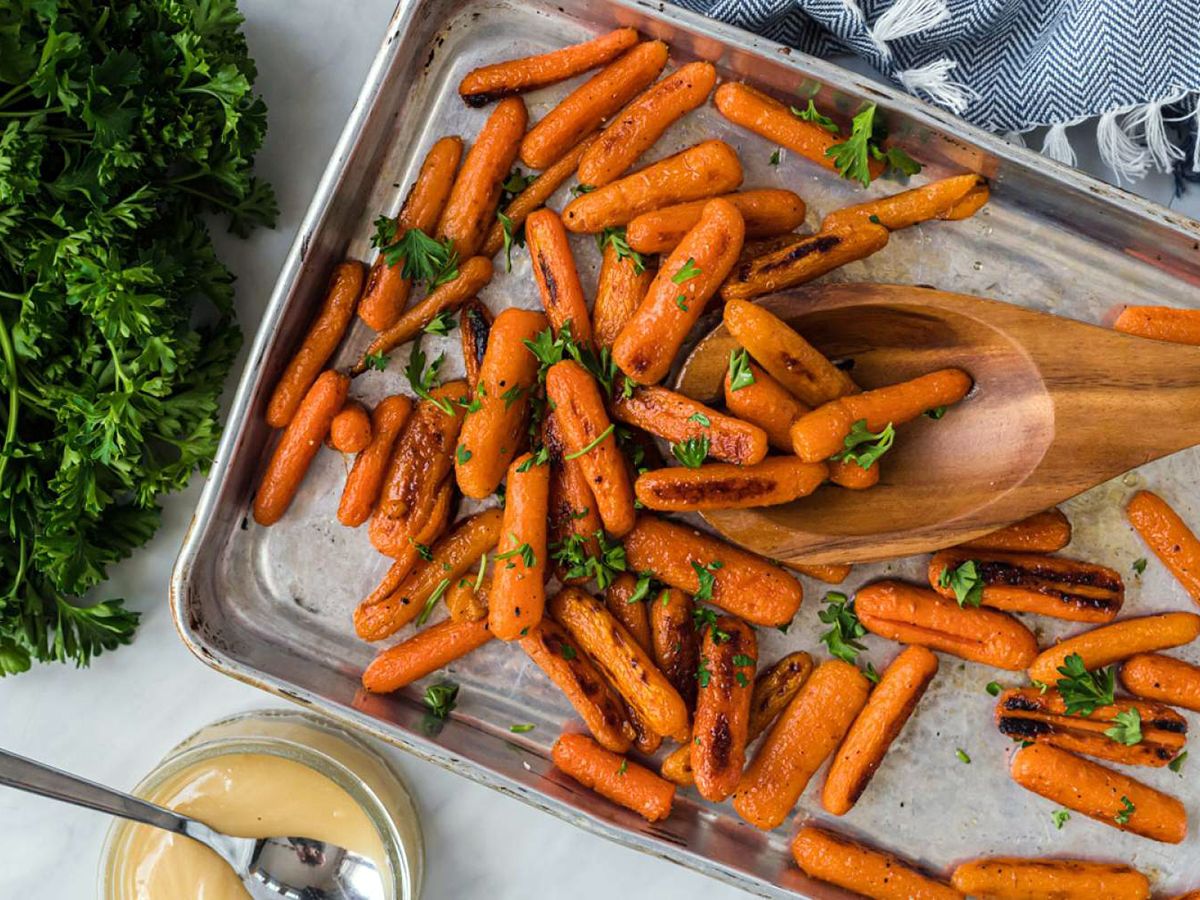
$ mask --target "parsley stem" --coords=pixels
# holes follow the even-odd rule
[[[51,114],[65,112],[65,107],[61,105],[56,106],[30,110],[6,111],[0,110],[0,117],[5,118],[30,118],[42,114]]]
[[[3,362],[7,372],[8,407],[4,439],[0,454],[0,488],[3,484],[3,478],[10,455],[10,447],[16,440],[18,417],[20,408],[18,372],[13,346],[7,326],[2,316],[0,316],[0,352],[3,356]]]
[[[607,436],[613,432],[615,428],[615,424],[610,424],[606,429],[584,447],[575,453],[564,455],[564,460],[573,460],[586,454],[599,445]]]
[[[27,81],[16,85],[4,94],[0,96],[0,108],[7,106],[16,99],[21,99],[23,94],[28,93],[30,89]]]

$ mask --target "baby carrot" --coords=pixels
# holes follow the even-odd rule
[[[1010,775],[1018,785],[1057,804],[1123,831],[1128,831],[1160,842],[1179,844],[1186,838],[1187,816],[1183,804],[1173,797],[1158,791],[1124,774],[1043,743],[1035,743],[1017,751],[1011,760]]]
[[[1200,344],[1200,311],[1189,309],[1179,309],[1161,306],[1128,306],[1119,314],[1112,327],[1118,331],[1156,340],[1187,344]]]
[[[656,273],[655,269],[630,257],[620,255],[612,243],[608,241],[604,248],[592,313],[592,328],[595,341],[601,348],[610,347],[644,297]]]
[[[637,498],[646,508],[662,511],[692,512],[710,510],[764,507],[788,503],[810,494],[826,480],[829,468],[823,463],[805,463],[791,456],[768,458],[754,465],[710,464],[694,468],[675,467],[646,472],[639,476],[634,487]]]
[[[486,576],[479,582],[477,573],[472,573],[455,581],[444,594],[444,599],[450,618],[456,621],[479,621],[487,618],[487,595],[490,590],[490,576]],[[486,564],[482,559],[480,565]]]
[[[450,239],[459,259],[464,260],[478,253],[494,218],[503,183],[509,176],[527,125],[527,112],[523,100],[515,97],[502,100],[493,111],[475,139],[454,182],[437,223],[436,237],[440,240]]]
[[[766,433],[757,426],[721,413],[675,391],[659,386],[641,386],[633,389],[628,396],[615,396],[609,406],[614,418],[675,444],[699,441],[708,441],[707,456],[720,461],[742,465],[752,465],[763,461],[769,448]]]
[[[986,183],[981,176],[971,173],[938,180],[918,188],[904,191],[882,198],[836,210],[827,215],[822,221],[820,230],[824,232],[854,226],[866,222],[880,225],[891,231],[899,230],[942,215],[952,209],[973,190]]]
[[[714,627],[705,629],[701,649],[698,691],[691,749],[691,766],[699,793],[708,800],[719,802],[728,797],[738,785],[744,765],[749,734],[750,710],[758,650],[755,634],[749,626],[734,617],[723,616],[718,619]]]
[[[1059,667],[1064,665],[1067,657],[1076,654],[1082,657],[1085,668],[1090,670],[1103,667],[1139,654],[1157,651],[1189,643],[1200,634],[1200,615],[1178,612],[1129,618],[1090,630],[1060,642],[1042,652],[1029,666],[1029,676],[1034,680],[1054,684],[1059,677]]]
[[[964,894],[996,900],[1040,900],[1051,897],[1066,900],[1090,900],[1095,897],[1110,900],[1150,900],[1150,884],[1146,876],[1128,866],[1074,859],[994,857],[968,861],[957,866],[952,877],[952,885]]]
[[[1125,508],[1127,517],[1149,547],[1196,602],[1200,604],[1200,541],[1183,520],[1161,497],[1148,491],[1139,491]]]
[[[705,102],[716,81],[716,68],[709,62],[692,62],[681,67],[650,87],[626,106],[620,113],[601,133],[596,141],[580,161],[578,173],[579,182],[595,187],[600,187],[618,178],[644,153],[653,146],[671,124]]]
[[[288,509],[335,416],[344,404],[350,382],[347,376],[328,369],[315,379],[291,417],[273,453],[254,498],[253,515],[258,524],[268,526],[277,522]]]
[[[462,140],[457,135],[438,139],[430,149],[394,223],[394,239],[400,239],[410,230],[419,229],[429,236],[433,234],[452,187],[462,154]],[[358,305],[358,316],[375,331],[382,331],[392,326],[406,307],[411,289],[411,280],[403,276],[404,260],[399,258],[392,266],[387,264],[384,254],[380,251],[371,267],[362,297]]]
[[[591,323],[582,287],[566,232],[557,213],[550,209],[540,209],[529,216],[526,222],[526,240],[543,307],[556,335],[569,323],[571,336],[585,347],[591,344]]]
[[[924,874],[892,854],[872,849],[822,828],[806,824],[798,832],[792,843],[792,852],[797,865],[811,877],[836,885],[854,893],[877,900],[962,900],[962,895],[955,889]]]
[[[1069,521],[1059,508],[1053,508],[959,545],[963,549],[993,551],[1007,551],[1033,553],[1050,553],[1060,550],[1070,542],[1072,529]]]
[[[465,373],[470,397],[476,397],[479,379],[479,372],[482,366],[493,321],[493,317],[487,307],[477,299],[470,299],[461,307],[459,317],[459,326]]]
[[[700,641],[695,624],[695,607],[691,597],[678,589],[666,588],[647,598],[652,653],[658,667],[683,699],[689,711],[695,707],[697,691],[697,672],[700,659]]]
[[[626,573],[618,576],[605,591],[605,603],[610,613],[626,628],[637,643],[649,653],[654,653],[654,646],[648,605],[655,597],[649,596],[638,599],[632,599],[637,589],[637,580],[633,575]]]
[[[665,206],[714,196],[735,190],[742,183],[743,171],[735,151],[723,141],[709,139],[578,197],[567,205],[563,212],[564,223],[570,231],[578,233],[598,233],[607,227],[625,225],[639,214]]]
[[[520,145],[520,157],[528,167],[539,170],[547,168],[619,110],[655,79],[667,62],[668,48],[662,41],[649,41],[638,44],[603,69],[565,98],[528,131]]]
[[[1125,688],[1134,695],[1200,712],[1200,668],[1178,659],[1158,654],[1149,653],[1132,656],[1124,662],[1120,670],[1120,679]]]
[[[866,789],[888,750],[912,714],[938,669],[938,658],[924,647],[910,646],[903,651],[886,670],[834,757],[822,794],[822,803],[825,809],[835,815],[843,815],[850,811]]]
[[[565,47],[543,54],[510,60],[473,69],[460,81],[459,92],[467,106],[480,107],[499,99],[554,84],[606,63],[637,43],[637,29],[628,27],[614,30],[591,40]]]
[[[412,410],[411,399],[402,395],[392,395],[381,400],[372,412],[372,441],[356,457],[344,487],[337,514],[339,522],[349,527],[356,527],[367,520],[379,496],[394,444]]]
[[[289,424],[309,390],[340,342],[353,315],[363,281],[362,264],[356,261],[348,261],[340,264],[334,269],[321,310],[309,328],[299,350],[289,363],[276,386],[268,403],[266,418],[267,424],[273,428],[283,428]]]
[[[506,498],[500,540],[494,559],[493,585],[489,598],[489,622],[493,635],[502,640],[513,640],[541,620],[544,608],[547,553],[547,520],[549,485],[549,467],[534,463],[532,454],[527,453],[512,462],[508,469]]]
[[[448,619],[419,631],[405,641],[381,652],[369,665],[362,675],[362,686],[370,693],[390,693],[406,686],[486,644],[492,638],[486,620],[459,622]]]
[[[788,560],[784,560],[783,565],[804,575],[829,584],[842,584],[852,571],[852,566],[845,564],[806,564]]]
[[[949,209],[937,216],[939,220],[956,221],[968,218],[972,216],[987,203],[990,198],[990,188],[985,184],[981,184],[970,191]]]
[[[645,768],[603,748],[587,736],[563,733],[552,747],[552,759],[556,767],[580,783],[619,805],[638,813],[652,823],[669,817],[676,787]]]
[[[357,401],[351,400],[335,415],[330,425],[329,442],[331,448],[344,453],[358,453],[370,444],[372,436],[371,418],[365,407]]]
[[[792,191],[777,189],[757,189],[721,195],[720,199],[726,200],[736,207],[744,219],[746,238],[765,238],[789,232],[803,224],[806,211],[805,202]],[[632,250],[646,254],[668,252],[676,247],[687,232],[699,221],[705,200],[698,200],[642,213],[629,222],[626,231],[626,240]]]
[[[792,810],[810,780],[828,756],[833,753],[867,700],[871,685],[855,666],[840,660],[830,660],[818,666],[767,734],[737,787],[733,801],[734,810],[746,821],[760,829],[769,830],[779,826]]]
[[[724,381],[724,397],[726,409],[739,419],[756,425],[766,432],[771,447],[785,453],[793,453],[789,427],[801,415],[810,409],[790,394],[782,384],[752,362],[747,362],[747,368],[753,381],[733,389],[731,373],[727,369]]]
[[[662,264],[645,297],[614,341],[611,357],[629,377],[641,384],[655,384],[665,377],[683,342],[737,259],[744,236],[743,220],[736,208],[725,200],[715,199],[705,205],[700,219]]]
[[[548,410],[543,418],[542,431],[542,442],[548,454],[550,477],[548,520],[548,539],[551,547],[565,547],[573,540],[583,542],[582,549],[588,557],[599,557],[600,553],[597,534],[602,533],[603,524],[587,477],[578,459],[565,459],[567,454],[554,412]],[[556,575],[562,583],[584,583],[591,577],[587,574],[568,577],[568,565],[560,559],[555,566]]]

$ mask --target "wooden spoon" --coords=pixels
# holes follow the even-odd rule
[[[898,428],[895,445],[881,460],[881,481],[867,492],[828,487],[786,506],[704,513],[706,520],[729,540],[771,558],[806,563],[847,563],[892,558],[952,546],[1041,511],[1144,463],[1200,442],[1200,348],[1145,339],[1001,302],[913,286],[866,284],[830,284],[771,297],[760,302],[832,359],[852,362],[851,376],[866,390],[948,367],[962,368],[975,379],[973,391],[938,422],[925,417]],[[737,345],[722,324],[696,345],[677,378],[678,390],[705,403],[721,403],[728,356]]]

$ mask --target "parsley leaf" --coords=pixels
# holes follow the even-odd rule
[[[755,378],[750,368],[748,354],[745,349],[738,349],[730,353],[728,368],[731,391],[736,391],[755,383]]]
[[[986,690],[989,695],[995,697],[999,695],[1002,690],[1001,685],[997,682],[993,681],[986,684]]]
[[[578,451],[564,455],[563,460],[573,460],[585,455],[598,446],[615,430],[615,425],[611,422],[605,429],[586,445]]]
[[[702,274],[702,269],[696,265],[694,258],[689,257],[681,268],[672,276],[671,281],[678,285],[695,278]]]
[[[699,468],[707,457],[710,447],[710,441],[708,437],[703,435],[697,435],[680,442],[671,444],[672,455],[684,466],[690,468]]]
[[[1099,669],[1089,673],[1080,654],[1070,654],[1058,670],[1064,677],[1057,680],[1057,688],[1065,703],[1067,715],[1090,716],[1098,707],[1114,705],[1115,675],[1110,668]]]
[[[782,151],[780,148],[776,148],[771,155],[769,159],[769,164],[772,166],[777,166],[781,163]]]
[[[447,681],[443,681],[427,687],[423,698],[423,702],[433,716],[439,719],[445,719],[455,707],[460,685]]]
[[[420,337],[412,346],[405,374],[411,388],[418,397],[428,401],[447,415],[454,415],[453,403],[447,398],[434,398],[430,392],[437,384],[438,373],[445,358],[445,353],[441,354],[426,369],[426,356],[420,345]]]
[[[1127,825],[1136,811],[1136,807],[1126,795],[1121,796],[1122,809],[1116,812],[1114,816],[1114,823],[1121,825]]]
[[[472,457],[472,452],[466,448],[464,444],[459,444],[456,451],[456,456],[457,462],[461,465],[466,464]]]
[[[389,358],[387,354],[383,353],[378,353],[374,354],[365,354],[364,361],[367,369],[374,369],[378,371],[384,371],[387,367]]]
[[[839,127],[832,119],[822,114],[817,110],[813,101],[809,98],[806,109],[800,109],[794,106],[790,107],[791,113],[801,120],[813,123],[835,135],[839,133]]]
[[[1119,711],[1114,715],[1114,725],[1104,731],[1104,734],[1116,742],[1128,746],[1136,745],[1143,740],[1140,712],[1135,706],[1128,709]]]
[[[965,764],[971,764],[971,758],[963,748],[956,748],[955,754],[959,761]]]
[[[959,607],[970,606],[977,607],[981,605],[984,587],[984,581],[979,571],[978,564],[975,560],[967,560],[954,567],[947,567],[943,569],[938,578],[939,586],[952,588]]]
[[[603,253],[607,245],[611,246],[615,252],[617,260],[630,259],[635,274],[642,274],[645,270],[645,262],[643,256],[630,248],[626,238],[626,229],[622,225],[604,228],[596,238],[599,250]]]
[[[526,568],[533,568],[536,564],[536,555],[531,545],[527,542],[523,542],[511,550],[501,553],[494,554],[494,560],[498,562],[510,559],[507,568],[511,568],[515,567],[515,562],[510,561],[515,557],[520,557]],[[510,536],[515,542],[515,535]]]
[[[507,206],[510,201],[527,188],[535,181],[537,176],[531,174],[527,175],[518,167],[513,169],[508,177],[502,184],[501,206]]]
[[[578,183],[570,189],[571,195],[576,198],[584,194],[589,193],[595,190],[595,186],[582,183]]]
[[[700,688],[707,688],[711,680],[711,671],[708,667],[709,660],[705,657],[701,657],[697,672],[697,678]]]
[[[712,595],[715,584],[715,577],[714,573],[723,567],[723,562],[713,560],[706,566],[694,561],[690,564],[698,578],[698,587],[693,593],[694,600],[702,602],[712,600]]]
[[[851,431],[844,439],[845,450],[831,457],[833,460],[856,462],[864,470],[871,468],[878,459],[893,446],[895,435],[894,427],[890,422],[878,433],[871,433],[866,425],[866,419],[859,419],[853,423]]]
[[[947,406],[941,405],[925,411],[924,415],[929,418],[935,420],[939,420],[944,417],[947,410]]]
[[[396,266],[402,262],[401,273],[403,277],[435,287],[452,280],[458,276],[458,258],[451,238],[447,237],[441,241],[435,240],[418,227],[408,230],[396,240],[380,249],[387,266]]]
[[[455,327],[455,321],[451,312],[443,310],[436,315],[422,330],[426,333],[441,336],[448,335],[450,330]]]
[[[831,591],[826,594],[822,601],[828,604],[827,608],[818,612],[818,617],[821,622],[831,626],[829,630],[820,635],[819,640],[826,645],[832,656],[850,663],[855,663],[858,652],[867,649],[858,639],[866,635],[866,629],[855,614],[853,601],[841,592]]]
[[[706,428],[711,426],[711,421],[709,417],[703,413],[697,411],[688,417],[687,421],[693,421]]]
[[[514,724],[509,727],[510,733],[527,733],[534,730],[535,726],[532,724]]]
[[[1052,820],[1057,830],[1061,830],[1065,824],[1070,818],[1070,812],[1064,809],[1060,809],[1052,812]]]
[[[444,578],[440,580],[423,607],[421,612],[416,621],[416,626],[423,626],[428,620],[439,599],[444,595],[451,583],[449,578]]]
[[[1177,774],[1182,774],[1182,767],[1188,756],[1188,751],[1184,751],[1172,759],[1168,765],[1169,770]]]
[[[1148,562],[1146,558],[1139,558],[1132,563],[1132,568],[1135,573],[1139,575],[1143,574],[1147,566]]]
[[[511,254],[513,247],[524,247],[526,243],[524,225],[514,227],[513,220],[502,212],[497,212],[497,218],[501,225],[505,258],[506,272],[512,272]]]

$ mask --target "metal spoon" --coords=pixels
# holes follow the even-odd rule
[[[224,834],[198,821],[133,796],[94,783],[0,749],[0,784],[181,834],[207,846],[232,867],[253,900],[385,900],[385,883],[376,865],[366,857],[329,843],[302,837],[240,838]]]

